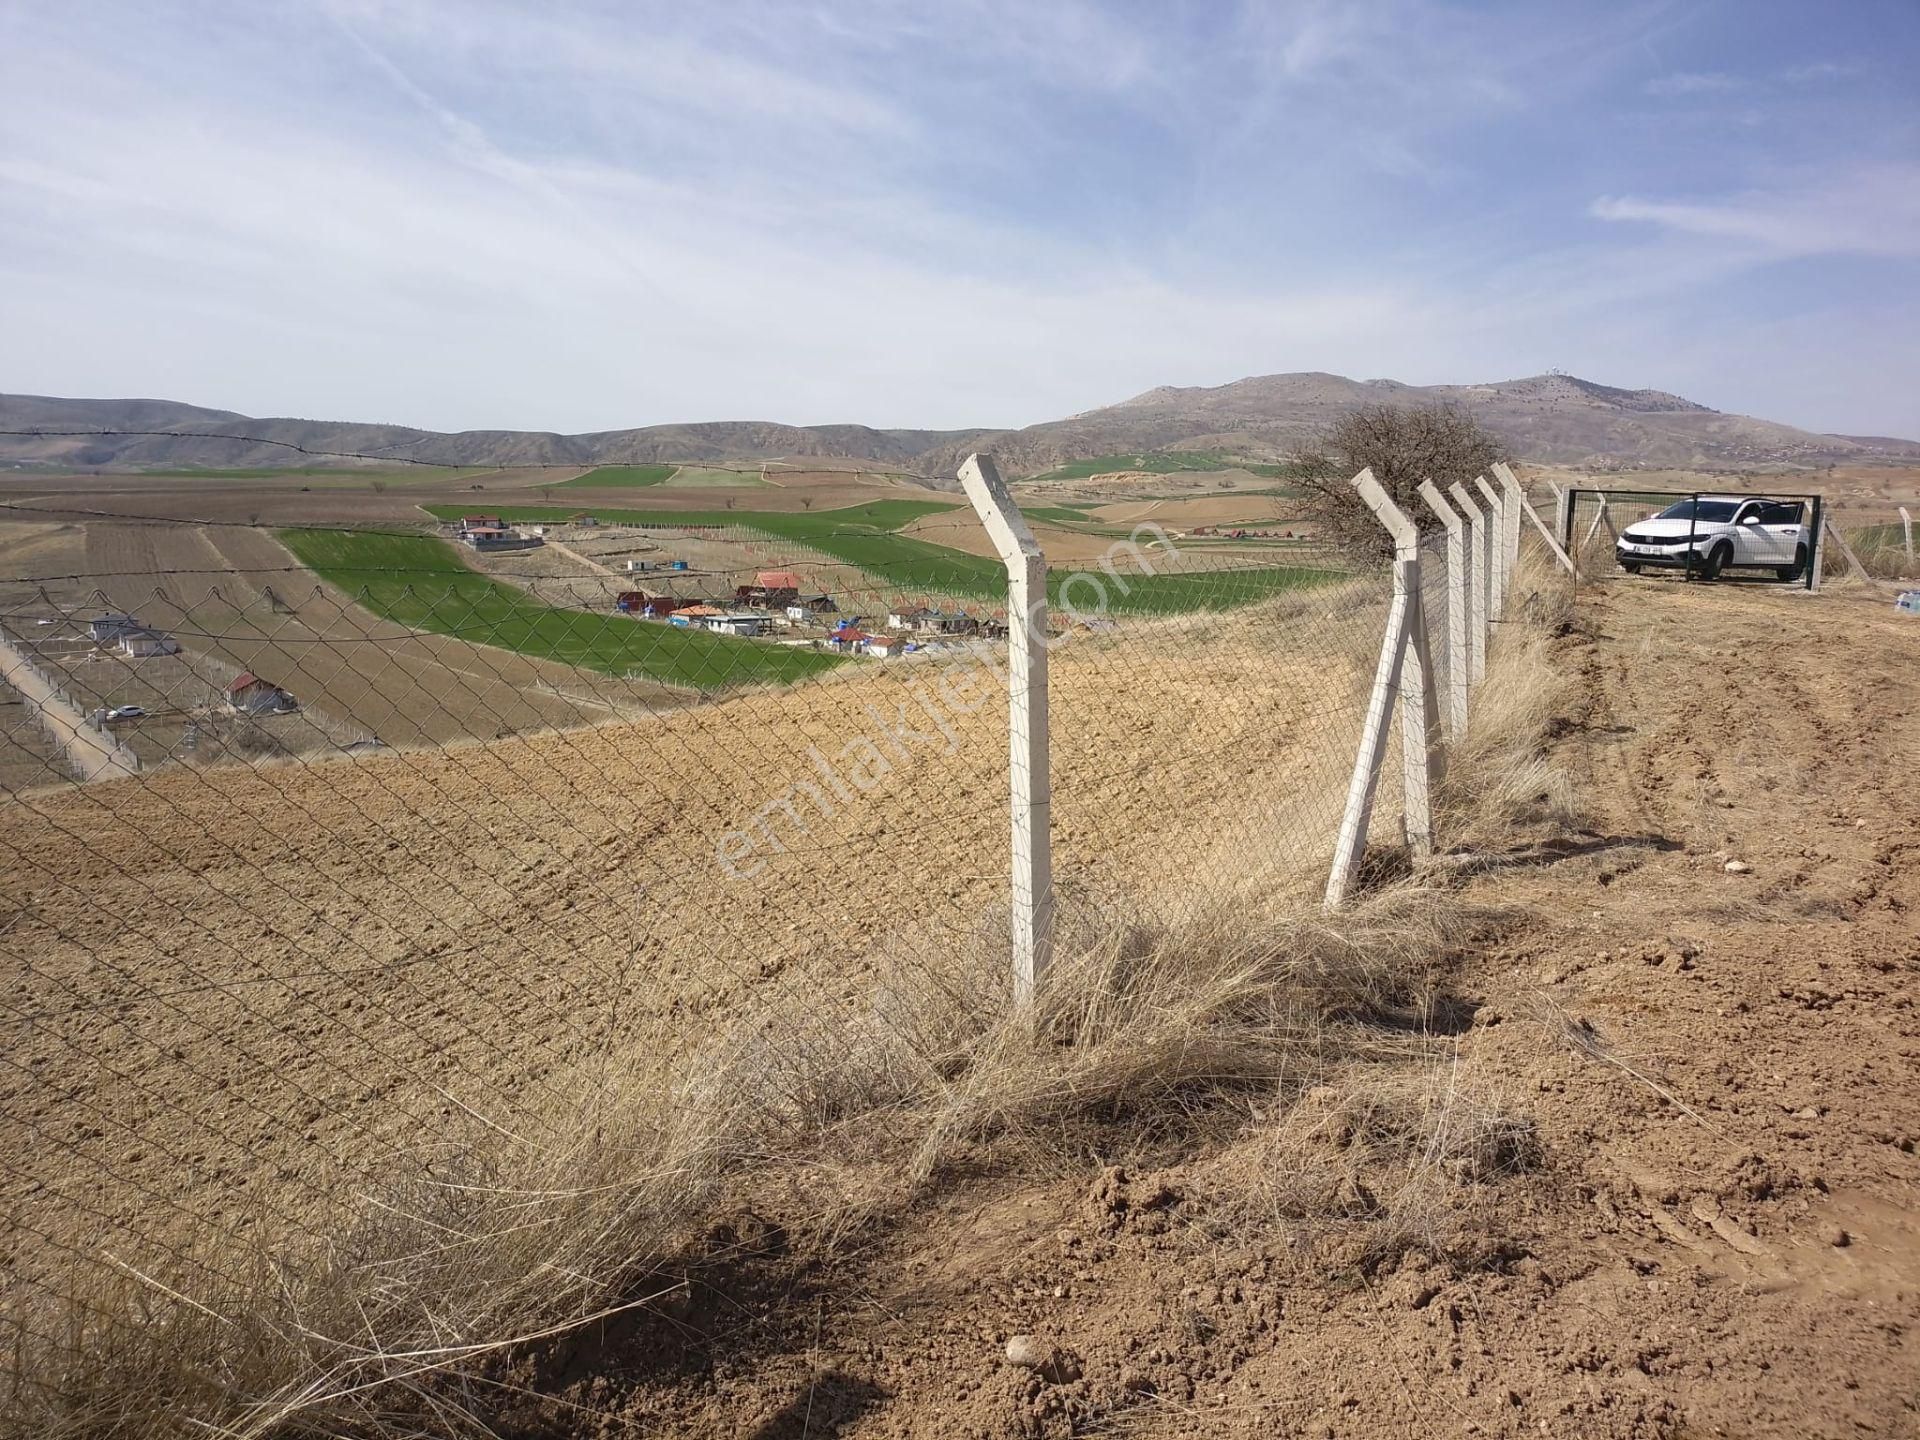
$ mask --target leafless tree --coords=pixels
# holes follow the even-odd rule
[[[1343,414],[1325,432],[1316,450],[1295,458],[1295,482],[1303,492],[1302,507],[1327,544],[1356,558],[1391,557],[1392,543],[1348,481],[1366,467],[1401,508],[1425,530],[1438,524],[1416,491],[1421,480],[1432,479],[1442,490],[1455,481],[1469,485],[1507,455],[1506,445],[1462,406],[1444,403],[1414,407],[1373,404]]]

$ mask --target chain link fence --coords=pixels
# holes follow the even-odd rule
[[[39,572],[0,585],[0,857],[6,1207],[5,1321],[19,1413],[55,1414],[137,1311],[153,1335],[204,1319],[231,1369],[237,1323],[219,1297],[308,1286],[315,1271],[358,1267],[360,1292],[342,1315],[302,1310],[252,1347],[299,1346],[341,1387],[396,1368],[345,1334],[430,1272],[498,1253],[558,1196],[472,1159],[488,1145],[559,1155],[568,1205],[612,1204],[595,1233],[635,1247],[635,1184],[706,1167],[678,1193],[694,1208],[735,1168],[823,1127],[865,1124],[905,1065],[950,1084],[957,1044],[1009,1012],[1009,634],[1022,626],[978,517],[955,509],[921,524],[911,545],[864,524],[825,548],[750,524],[625,524],[573,514],[445,514],[437,530],[369,531],[103,520],[52,539]],[[1500,617],[1486,564],[1507,575],[1524,550],[1514,499],[1452,557],[1444,530],[1427,529],[1400,567],[1356,565],[1291,538],[1230,540],[1139,525],[1086,530],[1085,557],[1055,563],[1046,583],[1054,954],[1082,953],[1144,928],[1225,924],[1318,903],[1344,832],[1404,852],[1419,768],[1404,751],[1406,686],[1432,708],[1435,762],[1460,727],[1446,700],[1471,667],[1468,633]],[[543,1253],[518,1284],[552,1286],[573,1321],[634,1297],[595,1289],[596,1252]],[[412,1207],[461,1240],[424,1253],[380,1239],[380,1218]],[[614,1143],[619,1105],[645,1081],[661,1097],[647,1124]],[[719,1090],[736,1124],[719,1153],[687,1116],[711,1116]],[[1387,683],[1381,643],[1399,606],[1413,626]],[[486,1334],[485,1314],[444,1316],[449,1345]],[[163,1402],[190,1418],[200,1400],[189,1384]],[[1371,759],[1366,740],[1376,713],[1394,727]],[[261,1434],[300,1401],[249,1418]]]

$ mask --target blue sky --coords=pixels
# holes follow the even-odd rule
[[[171,0],[8,0],[0,9],[0,389],[60,394],[161,396],[246,411],[467,428],[591,429],[731,417],[935,426],[1029,424],[1150,389],[1304,369],[1424,383],[1512,378],[1556,367],[1610,384],[1667,388],[1714,406],[1825,430],[1920,435],[1920,5],[1908,0],[1437,4],[1427,0],[1087,3],[1082,0],[728,0],[578,4],[507,0]]]

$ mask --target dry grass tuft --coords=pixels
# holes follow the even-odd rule
[[[1475,692],[1466,735],[1450,747],[1447,770],[1435,794],[1436,824],[1454,845],[1478,848],[1511,840],[1516,827],[1530,825],[1571,826],[1577,819],[1570,781],[1543,750],[1553,723],[1567,711],[1572,681],[1555,656],[1555,642],[1574,628],[1574,596],[1562,572],[1524,563],[1517,574],[1513,618],[1503,624],[1488,678]]]

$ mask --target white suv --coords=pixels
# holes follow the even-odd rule
[[[1808,559],[1808,532],[1805,525],[1805,501],[1730,496],[1704,496],[1676,503],[1649,519],[1632,523],[1618,538],[1616,552],[1621,568],[1635,574],[1643,567],[1681,568],[1710,581],[1728,567],[1768,569],[1783,581],[1802,577]]]

